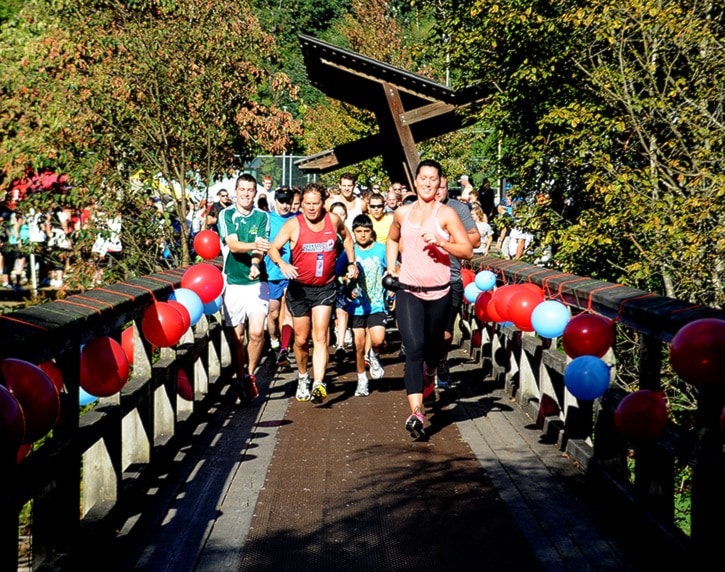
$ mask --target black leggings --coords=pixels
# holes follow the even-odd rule
[[[406,362],[404,380],[407,394],[423,393],[423,365],[424,359],[432,368],[436,366],[442,354],[444,334],[451,308],[451,294],[450,290],[441,298],[434,300],[422,300],[408,291],[401,290],[396,293],[396,306],[395,313],[398,327],[405,349]]]

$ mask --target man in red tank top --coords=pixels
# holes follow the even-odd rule
[[[350,262],[346,274],[351,278],[356,278],[358,270],[355,263],[354,242],[352,236],[338,216],[327,212],[324,207],[326,192],[324,187],[316,183],[309,183],[302,192],[301,214],[286,222],[281,228],[268,251],[269,258],[278,265],[283,275],[290,280],[286,296],[287,310],[293,318],[293,325],[295,333],[294,352],[298,370],[297,400],[321,403],[328,396],[324,378],[329,357],[327,345],[328,328],[337,293],[337,286],[335,278],[335,265],[339,250],[340,239]],[[308,340],[312,332],[313,348],[312,362],[313,384],[310,392],[310,379],[307,368],[309,356]],[[288,241],[291,248],[291,260],[288,264],[281,257],[280,250]]]

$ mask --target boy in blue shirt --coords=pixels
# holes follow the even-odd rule
[[[360,214],[355,217],[352,223],[352,227],[355,243],[355,252],[358,269],[358,277],[347,285],[347,309],[350,316],[356,354],[356,366],[358,378],[356,396],[369,396],[368,381],[365,368],[367,359],[370,366],[370,374],[373,379],[381,379],[385,373],[379,361],[378,353],[385,340],[386,324],[385,291],[382,285],[382,279],[387,268],[385,245],[376,242],[372,221],[368,215]],[[343,252],[340,263],[346,265],[346,256]]]

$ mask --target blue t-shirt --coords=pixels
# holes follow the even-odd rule
[[[284,216],[275,212],[269,211],[270,233],[270,241],[274,241],[281,228],[290,218],[294,217],[296,213],[291,212]],[[277,281],[282,280],[286,280],[279,267],[267,255],[264,260],[267,272],[268,280],[272,280]],[[288,241],[280,250],[281,257],[285,262],[289,263],[291,259],[291,250]]]
[[[347,311],[354,315],[366,315],[379,312],[385,312],[385,298],[386,292],[382,285],[382,279],[387,268],[386,259],[386,248],[383,244],[375,242],[368,249],[362,249],[356,243],[355,247],[356,263],[358,267],[358,277],[355,285],[362,290],[362,295],[348,302]],[[344,251],[341,258],[344,262],[344,269],[347,265],[347,255]]]

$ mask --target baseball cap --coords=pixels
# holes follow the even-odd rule
[[[469,180],[469,179],[468,175],[463,175],[459,178],[458,182],[468,182]]]
[[[283,202],[287,201],[291,201],[293,197],[293,192],[291,188],[283,187],[276,190],[274,194],[275,196],[275,200],[283,201]]]

